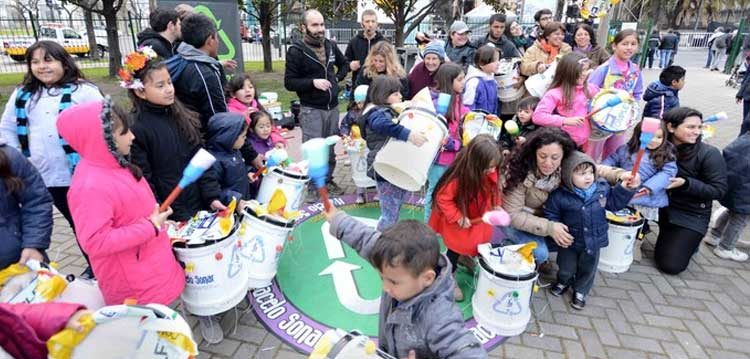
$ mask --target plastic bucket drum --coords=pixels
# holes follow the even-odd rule
[[[287,210],[294,211],[299,210],[303,203],[307,185],[309,181],[309,176],[298,173],[285,170],[279,167],[274,167],[269,169],[267,174],[263,179],[256,200],[263,204],[267,204],[271,198],[276,189],[279,188],[283,191],[287,199]]]
[[[242,243],[240,254],[248,275],[248,288],[262,288],[270,285],[277,272],[278,260],[283,250],[285,243],[294,228],[294,222],[281,222],[268,217],[258,217],[251,211],[245,209],[238,233]]]
[[[310,355],[309,359],[365,359],[388,358],[394,358],[391,356],[380,356],[376,344],[368,337],[358,332],[354,331],[348,333],[340,329],[330,329],[318,340]]]
[[[539,73],[531,76],[524,82],[526,88],[531,95],[536,97],[541,98],[547,90],[551,84],[556,70],[557,63],[555,60],[543,73]]]
[[[520,58],[515,58],[513,59],[505,59],[500,61],[500,65],[498,71],[495,75],[495,79],[498,87],[498,97],[501,102],[511,102],[519,99],[523,96],[525,91],[523,86],[517,86],[521,82],[521,78],[518,66],[520,62]]]
[[[196,245],[187,245],[177,242],[173,248],[179,261],[185,264],[186,285],[181,297],[188,312],[201,316],[208,316],[221,313],[235,306],[242,301],[247,292],[248,272],[243,266],[240,254],[242,243],[237,234],[240,220],[235,220],[233,228],[226,237]]]
[[[398,119],[399,123],[412,131],[418,131],[427,137],[428,141],[419,147],[409,142],[390,139],[376,155],[373,166],[378,175],[394,185],[409,191],[417,191],[426,183],[428,171],[441,147],[442,141],[448,134],[445,122],[442,117],[428,110],[420,108],[408,108],[402,112]]]
[[[368,164],[367,163],[367,155],[369,154],[369,150],[366,145],[365,141],[361,139],[358,139],[353,141],[352,145],[346,147],[347,152],[350,160],[352,173],[352,178],[355,185],[360,188],[367,188],[374,187],[377,183],[367,175]]]
[[[27,272],[10,277],[4,285],[0,286],[0,302],[9,303],[32,303],[61,302],[82,304],[92,311],[105,306],[104,299],[96,281],[78,278],[72,275],[64,277],[55,270],[47,265],[34,261],[29,261],[28,265],[33,269]],[[60,293],[55,297],[49,298],[38,292],[38,285],[44,281],[55,281],[53,292]]]
[[[598,269],[604,272],[613,273],[622,273],[628,270],[633,261],[633,251],[634,243],[643,225],[644,220],[637,211],[630,209],[625,209],[614,213],[607,211],[607,218],[609,223],[608,232],[609,243],[607,247],[601,248]]]
[[[607,89],[599,92],[592,100],[589,106],[590,111],[604,106],[609,99],[616,97],[628,98],[619,104],[602,110],[598,112],[591,117],[592,130],[589,139],[595,141],[600,141],[608,138],[613,134],[621,133],[633,127],[636,123],[640,110],[637,102],[630,97],[626,91],[617,89]]]
[[[54,300],[55,302],[72,303],[79,303],[85,305],[90,310],[96,310],[105,306],[105,302],[103,296],[96,280],[92,280],[79,278],[76,278],[69,282],[65,290],[61,295]],[[67,279],[71,279],[70,275]]]
[[[524,332],[531,317],[530,303],[533,290],[534,282],[539,275],[535,272],[523,275],[510,275],[494,271],[481,255],[479,261],[481,269],[475,293],[472,298],[473,315],[479,324],[502,336],[515,336]]]

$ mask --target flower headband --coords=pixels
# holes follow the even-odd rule
[[[120,86],[127,89],[135,90],[144,88],[143,84],[140,79],[135,78],[135,73],[145,67],[148,61],[156,59],[158,56],[151,46],[144,46],[133,52],[132,52],[125,57],[122,68],[118,71],[118,77],[121,79]]]

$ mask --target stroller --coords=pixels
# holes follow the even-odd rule
[[[738,88],[741,83],[745,73],[747,69],[745,63],[744,62],[737,64],[735,64],[730,74],[730,76],[725,82],[725,86],[734,88]]]

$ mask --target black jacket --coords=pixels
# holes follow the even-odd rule
[[[520,136],[527,138],[534,131],[541,127],[530,121],[525,124],[521,123],[517,116],[514,116],[510,121],[516,122],[519,129],[519,132],[517,136],[511,136],[508,132],[503,126],[503,128],[498,141],[502,150],[513,150],[516,146],[516,139]]]
[[[175,89],[175,94],[186,107],[200,114],[202,133],[205,133],[208,121],[214,114],[227,111],[227,101],[225,96],[226,76],[223,68],[217,60],[196,49],[192,46],[183,42],[178,49],[179,54],[187,63],[177,78],[172,78]]]
[[[360,69],[356,71],[352,71],[352,81],[356,80],[364,65],[365,60],[372,46],[381,41],[386,40],[380,32],[376,32],[374,37],[371,39],[364,38],[363,31],[361,31],[350,40],[345,51],[345,55],[347,62],[356,61],[360,61]]]
[[[153,50],[157,53],[157,55],[163,59],[168,59],[174,55],[173,46],[168,40],[150,28],[147,28],[137,35],[138,43],[137,42],[138,47],[147,46],[151,46]]]
[[[720,202],[731,211],[742,214],[750,214],[750,158],[747,153],[750,153],[750,134],[745,133],[726,146],[723,151],[723,156],[727,166],[728,191],[724,197]]]
[[[147,104],[140,113],[135,113],[135,120],[131,129],[135,137],[131,150],[132,162],[141,168],[158,202],[162,203],[180,180],[184,169],[201,146],[190,144],[179,130],[169,108]],[[215,199],[219,199],[220,189],[213,169],[208,169],[199,180],[183,189],[181,194],[171,206],[174,212],[170,219],[180,221],[189,219],[200,210],[209,208],[210,203]]]
[[[521,57],[521,55],[514,43],[509,40],[503,35],[498,42],[491,39],[489,33],[483,38],[479,39],[475,42],[473,46],[477,49],[489,43],[493,45],[501,51],[500,59],[509,59],[519,57]]]
[[[326,64],[321,64],[313,50],[300,40],[296,40],[289,48],[287,53],[284,80],[285,89],[296,92],[300,100],[301,105],[318,109],[330,110],[338,106],[339,81],[343,80],[346,76],[348,71],[348,64],[345,57],[334,43],[327,39],[323,42],[326,49]],[[331,83],[331,88],[326,91],[318,90],[313,84],[313,79],[328,79]]]
[[[700,142],[696,144],[685,144],[678,146],[678,171],[677,176],[687,180],[683,186],[668,191],[669,205],[661,209],[660,218],[666,218],[671,223],[700,233],[704,236],[709,225],[713,200],[720,200],[727,191],[727,169],[723,158],[718,149],[705,143]]]
[[[364,71],[361,71],[354,81],[354,89],[361,85],[365,85],[369,86],[373,80],[368,76],[366,75]],[[401,93],[404,100],[409,99],[410,97],[410,91],[409,82],[407,77],[402,77],[404,78],[400,78],[401,86]],[[351,98],[353,100],[353,90]]]
[[[662,36],[660,46],[659,48],[662,50],[674,50],[676,51],[678,47],[679,39],[677,35],[668,33]]]

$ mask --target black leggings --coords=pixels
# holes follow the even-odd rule
[[[456,270],[458,265],[458,261],[460,254],[453,251],[449,249],[448,248],[446,254],[451,264],[451,268],[453,274]]]
[[[656,267],[664,273],[675,275],[684,271],[687,267],[693,255],[696,251],[701,242],[704,235],[693,230],[669,223],[665,218],[659,222],[659,234],[655,245],[654,258]]]
[[[47,187],[48,191],[51,195],[53,199],[54,205],[63,216],[69,224],[74,235],[79,249],[83,255],[86,261],[88,266],[87,271],[90,270],[90,264],[88,256],[84,251],[80,245],[75,234],[75,229],[74,224],[70,210],[68,204],[67,196],[69,187]]]

